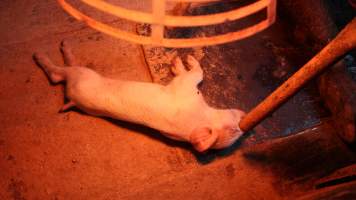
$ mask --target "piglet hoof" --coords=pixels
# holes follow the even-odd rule
[[[62,107],[59,111],[59,113],[62,113],[67,111],[76,105],[73,101],[70,101],[68,102],[62,106]]]
[[[172,73],[177,76],[182,74],[186,72],[185,66],[184,66],[182,61],[180,57],[176,57],[173,62],[173,66],[171,68]]]
[[[41,66],[41,65],[43,62],[43,60],[45,60],[47,56],[43,53],[41,52],[36,52],[33,54],[33,58],[36,63]]]
[[[196,60],[193,56],[189,55],[187,57],[187,61],[189,69],[192,70],[197,69],[201,69],[200,62],[199,64],[198,60]]]
[[[60,49],[63,55],[63,57],[65,65],[70,66],[78,66],[78,62],[76,61],[75,57],[72,52],[72,49],[68,43],[68,41],[67,40],[63,40],[61,43],[61,45]]]

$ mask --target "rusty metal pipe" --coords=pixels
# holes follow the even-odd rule
[[[286,81],[264,100],[247,114],[244,118],[240,121],[239,126],[245,132],[250,130],[253,128],[264,119],[271,113],[273,112],[297,92],[309,81],[314,78],[324,70],[330,66],[342,56],[351,50],[356,47],[356,18],[354,18],[335,38],[307,63]]]

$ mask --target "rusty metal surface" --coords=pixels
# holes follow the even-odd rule
[[[306,192],[310,192],[318,190],[323,188],[317,187],[325,180],[330,180],[330,177],[336,177],[337,170],[339,169],[356,163],[356,156],[353,150],[349,149],[336,135],[332,126],[328,123],[324,123],[317,127],[309,129],[298,134],[289,137],[277,139],[243,149],[243,154],[246,160],[246,162],[267,173],[272,173],[274,178],[274,186],[279,193],[286,197],[296,197],[301,191]],[[344,168],[345,170],[339,172],[338,177],[342,176],[347,176],[351,172],[355,173],[353,169]]]
[[[348,76],[344,70],[344,66],[341,61],[330,70],[320,77],[319,82],[319,89],[322,96],[326,104],[333,114],[334,123],[336,128],[340,131],[338,131],[339,136],[349,143],[352,143],[356,141],[355,130],[356,132],[356,85],[354,81]]]
[[[309,49],[313,52],[317,52],[335,36],[339,28],[340,30],[356,16],[356,13],[348,4],[346,0],[340,1],[325,1],[319,0],[310,2],[306,0],[295,1],[285,0],[280,3],[285,15],[296,25],[293,31],[294,35],[298,36],[296,41],[299,45],[304,46],[305,49]],[[355,60],[354,62],[355,51],[351,51],[345,58],[345,62],[340,62],[335,65],[318,79],[319,91],[323,100],[333,116],[335,125],[340,131],[338,133],[341,138],[350,143],[355,142],[355,131],[356,127],[355,118],[355,107],[356,103],[354,95],[356,90],[356,82],[349,78],[355,78]],[[355,39],[355,34],[353,34],[345,40]],[[296,12],[296,9],[302,12]]]
[[[344,184],[322,190],[316,191],[314,192],[298,198],[298,200],[324,200],[328,199],[337,200],[347,200],[356,199],[356,183],[354,182],[350,182],[352,183]]]
[[[315,188],[318,189],[329,187],[340,184],[342,184],[354,181],[356,180],[356,164],[351,164],[351,165],[339,169],[335,171],[329,175],[322,178],[318,180],[315,184]]]

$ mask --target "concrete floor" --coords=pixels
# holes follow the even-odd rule
[[[54,1],[18,0],[5,0],[0,2],[0,97],[0,199],[118,199],[280,199],[288,190],[277,186],[284,181],[280,178],[276,185],[275,172],[264,165],[256,167],[256,162],[246,162],[246,150],[242,149],[235,151],[228,156],[221,156],[207,164],[199,158],[189,145],[171,141],[160,136],[157,131],[123,122],[93,117],[76,111],[58,113],[59,108],[63,105],[63,87],[50,85],[45,75],[33,61],[32,54],[36,51],[45,51],[57,64],[63,64],[59,50],[59,43],[64,39],[68,39],[80,63],[106,76],[141,81],[152,81],[142,46],[115,39],[93,30],[67,15]],[[85,7],[79,6],[103,21],[127,30],[136,30],[136,26],[93,11]],[[146,8],[142,1],[128,1],[122,1],[130,7]],[[291,187],[289,192],[296,189]],[[333,136],[327,135],[335,141]]]
[[[95,31],[68,16],[54,1],[0,1],[0,62],[0,112],[0,199],[136,199],[141,196],[148,200],[166,197],[173,199],[189,198],[230,199],[237,197],[249,200],[257,194],[249,192],[250,188],[261,183],[248,181],[259,178],[257,172],[243,172],[243,165],[236,156],[223,159],[208,165],[202,165],[195,158],[190,149],[175,145],[157,136],[158,132],[124,123],[93,117],[77,112],[57,113],[63,102],[63,87],[50,85],[45,75],[31,59],[34,51],[45,51],[57,64],[63,64],[58,46],[61,40],[68,39],[80,63],[108,76],[141,81],[152,81],[144,59],[141,46],[111,38]],[[107,16],[99,16],[101,20],[131,30],[136,28],[129,24],[114,20]],[[268,187],[259,189],[265,194],[273,194],[269,185]]]

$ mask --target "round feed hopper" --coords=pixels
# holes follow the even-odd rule
[[[197,16],[175,16],[166,14],[166,6],[167,2],[187,2],[191,3],[214,2],[219,0],[152,0],[152,13],[129,9],[119,6],[111,4],[102,0],[80,0],[85,4],[104,12],[120,18],[138,23],[151,24],[151,34],[148,36],[139,35],[136,33],[125,31],[100,22],[86,15],[75,8],[65,0],[57,0],[64,10],[77,19],[84,22],[89,26],[99,31],[120,39],[145,45],[152,45],[176,48],[203,46],[220,44],[238,40],[251,36],[267,28],[274,23],[276,15],[276,0],[259,0],[245,6],[232,10],[224,12]],[[165,27],[194,27],[216,25],[231,21],[239,20],[265,9],[266,11],[266,18],[254,25],[236,31],[208,37],[178,38],[165,38],[164,33]]]

